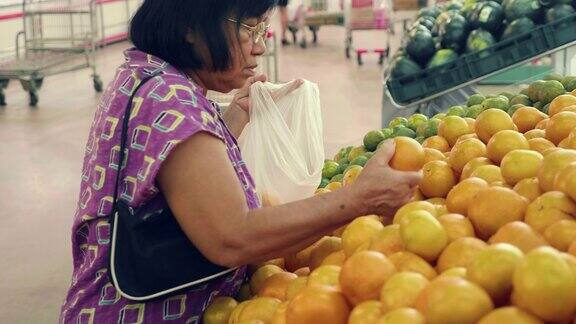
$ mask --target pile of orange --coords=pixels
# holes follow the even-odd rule
[[[247,323],[294,324],[475,323],[487,324],[506,323],[576,323],[576,110],[576,95],[567,93],[551,101],[548,115],[532,107],[519,107],[512,116],[499,109],[486,109],[473,122],[451,115],[440,122],[437,135],[427,138],[423,145],[408,137],[396,137],[396,152],[390,163],[391,168],[402,170],[423,170],[423,178],[413,200],[388,217],[372,215],[360,217],[299,253],[252,267],[250,279],[242,288],[237,300],[229,297],[216,298],[205,312],[203,324],[234,324]],[[362,172],[362,167],[354,166],[344,174],[342,185],[351,185]],[[317,195],[338,189],[340,185],[318,190]]]

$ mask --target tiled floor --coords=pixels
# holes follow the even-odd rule
[[[0,273],[0,323],[52,323],[57,320],[60,306],[70,280],[71,266],[70,230],[78,192],[83,151],[88,130],[98,98],[92,87],[88,69],[47,78],[40,93],[40,102],[37,108],[27,107],[28,98],[17,82],[12,82],[7,91],[8,106],[0,109],[0,244],[2,269]],[[340,146],[359,142],[366,131],[380,127],[381,72],[376,56],[366,57],[364,66],[358,67],[353,60],[347,61],[344,57],[344,29],[337,27],[321,28],[319,36],[320,43],[305,50],[292,46],[280,49],[279,57],[281,80],[288,80],[299,77],[319,83],[325,124],[325,148],[331,156]],[[111,80],[116,66],[122,62],[121,52],[129,43],[121,43],[108,47],[99,53],[98,60],[99,70],[105,83]],[[358,45],[384,44],[384,34],[380,32],[363,32],[357,36]]]

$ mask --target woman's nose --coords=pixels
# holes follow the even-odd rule
[[[260,38],[260,40],[253,45],[252,50],[252,55],[257,56],[263,55],[265,53],[266,49],[265,38],[264,37]]]

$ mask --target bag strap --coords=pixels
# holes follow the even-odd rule
[[[133,100],[136,95],[138,91],[145,83],[157,75],[152,75],[144,78],[140,82],[135,88],[130,97],[127,103],[122,124],[121,138],[119,156],[118,166],[115,183],[113,199],[112,212],[116,211],[117,203],[118,187],[120,183],[120,176],[121,174],[123,161],[124,161],[128,130],[129,126],[129,121],[133,105]]]

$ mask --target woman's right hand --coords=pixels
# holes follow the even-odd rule
[[[393,169],[388,165],[395,152],[395,144],[393,140],[388,140],[382,144],[365,166],[362,172],[350,188],[355,196],[355,200],[360,204],[358,207],[361,215],[375,214],[383,216],[392,216],[397,209],[406,203],[412,198],[417,186],[420,182],[422,178],[422,172],[406,172]]]

